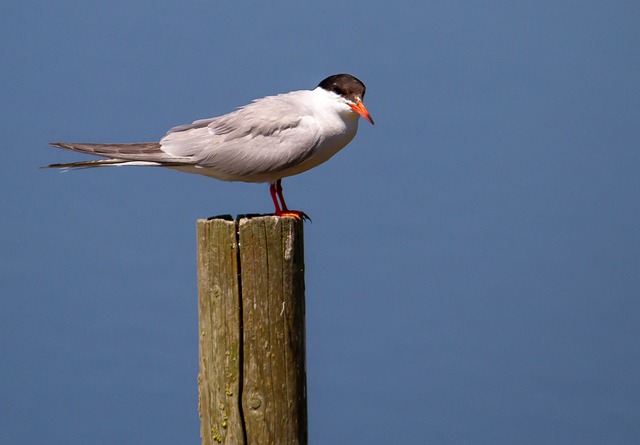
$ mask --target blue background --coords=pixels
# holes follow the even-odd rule
[[[158,140],[171,126],[226,113],[260,96],[313,87],[327,75],[349,71],[368,85],[366,104],[377,125],[362,121],[354,142],[325,165],[284,182],[287,203],[310,214],[314,223],[306,225],[308,390],[310,442],[317,444],[502,444],[637,444],[640,439],[640,83],[640,4],[636,1],[500,1],[240,2],[168,1],[50,2],[3,2],[0,17],[0,154],[0,444],[200,443],[197,404],[197,307],[195,261],[195,219],[215,215],[273,211],[266,185],[229,183],[158,169],[128,168],[59,173],[38,166],[87,158],[46,146],[49,141],[129,142]]]

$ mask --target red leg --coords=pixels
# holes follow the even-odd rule
[[[276,183],[276,191],[278,196],[281,203],[283,212],[289,212],[289,210],[284,199],[281,182],[279,179]]]
[[[275,216],[289,216],[293,217],[297,219],[310,219],[304,212],[295,210],[289,210],[284,199],[282,190],[281,179],[279,179],[274,183],[270,184],[270,192],[275,208]]]
[[[270,191],[271,197],[273,201],[275,209],[275,215],[279,215],[282,214],[279,203],[278,203],[276,183],[271,183],[270,186]]]

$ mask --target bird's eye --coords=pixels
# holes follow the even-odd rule
[[[338,86],[336,85],[332,87],[332,92],[333,92],[339,95],[342,95],[342,89]]]

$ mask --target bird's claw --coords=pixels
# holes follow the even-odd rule
[[[303,221],[307,220],[311,222],[311,218],[305,213],[301,211],[293,210],[285,210],[287,211],[275,212],[276,217],[277,216],[282,217],[292,217],[298,220],[302,220]]]

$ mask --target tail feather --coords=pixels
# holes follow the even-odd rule
[[[90,161],[84,161],[62,164],[52,164],[43,168],[64,168],[68,169],[102,167],[105,166],[128,165],[165,166],[169,167],[176,166],[192,165],[193,161],[187,157],[179,157],[171,155],[161,150],[160,144],[156,142],[140,143],[114,144],[76,143],[57,142],[49,144],[55,147],[82,153],[100,156],[107,158],[105,159]]]
[[[184,166],[184,163],[162,163],[147,161],[133,161],[113,159],[104,159],[100,160],[84,161],[66,163],[58,163],[40,167],[43,168],[51,168],[69,170],[92,168],[110,166],[147,166],[170,167]]]
[[[82,161],[78,162],[66,163],[61,163],[51,164],[40,168],[57,168],[64,169],[89,168],[105,166],[114,165],[118,165],[124,161],[120,161],[108,159],[104,159],[102,160]]]

